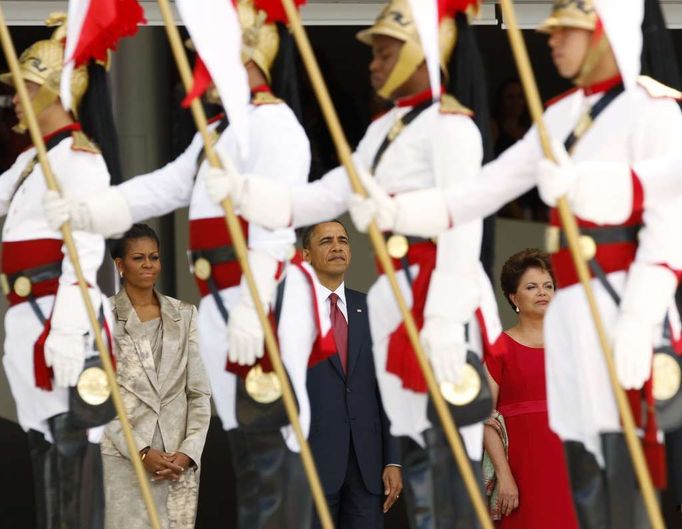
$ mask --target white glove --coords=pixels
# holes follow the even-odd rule
[[[556,163],[545,158],[538,163],[537,174],[538,190],[541,197],[544,202],[551,207],[555,206],[559,198],[570,195],[576,184],[577,177],[575,168],[563,145],[553,141],[552,148],[556,158]]]
[[[241,292],[240,299],[236,306],[230,311],[227,329],[229,349],[228,357],[231,362],[235,362],[241,365],[252,365],[257,359],[263,357],[263,345],[264,335],[261,324],[258,318],[254,303],[245,281],[243,278],[240,288]],[[249,250],[249,264],[253,274],[264,309],[267,313],[277,285],[275,277],[279,263],[277,259],[262,250]]]
[[[237,208],[242,195],[246,178],[238,172],[228,155],[219,149],[215,149],[221,161],[222,168],[216,168],[207,163],[202,166],[199,177],[202,178],[205,184],[210,198],[214,203],[219,204],[229,196]]]
[[[436,378],[439,384],[445,382],[459,383],[462,368],[466,361],[467,347],[465,336],[464,324],[452,321],[448,319],[439,317],[427,318],[420,334],[421,341],[428,355]]]
[[[90,331],[90,324],[80,290],[77,285],[60,285],[56,296],[51,318],[51,329],[45,344],[45,358],[47,366],[53,368],[55,384],[60,387],[67,387],[75,385],[82,370],[90,341],[87,336]],[[101,299],[99,292],[95,289],[88,289],[95,311],[99,310]]]
[[[395,202],[381,187],[374,178],[365,171],[358,169],[358,174],[363,186],[369,195],[366,198],[356,194],[351,195],[349,202],[349,213],[357,229],[361,232],[366,232],[370,223],[375,220],[380,231],[393,231],[397,214],[397,208]]]
[[[68,220],[73,231],[85,231],[100,234],[106,237],[119,236],[127,231],[133,224],[132,213],[125,197],[116,187],[110,187],[106,190],[76,200],[66,197],[62,197],[58,192],[49,190],[44,193],[42,201],[45,217],[50,228],[57,231]]]
[[[661,327],[667,308],[672,302],[677,284],[677,279],[671,271],[659,265],[636,263],[630,267],[621,305],[621,312],[615,327],[614,344],[614,359],[619,380],[625,389],[640,389],[651,374],[653,348],[660,337]]]
[[[259,319],[254,306],[240,301],[229,313],[228,330],[229,353],[228,355],[230,362],[236,363],[240,365],[253,365],[257,359],[262,357],[264,353],[264,333]]]
[[[86,336],[74,333],[61,333],[53,330],[49,334],[45,343],[45,359],[47,367],[52,367],[54,376],[55,385],[59,387],[68,387],[73,386],[77,383],[79,376],[83,369],[86,353]]]
[[[86,230],[89,224],[88,219],[87,210],[79,206],[78,202],[71,199],[62,197],[59,192],[52,190],[46,190],[42,199],[42,204],[46,220],[49,227],[54,230],[59,230],[65,222],[70,221],[70,225],[73,230]]]

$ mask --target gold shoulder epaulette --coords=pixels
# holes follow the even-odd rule
[[[453,96],[449,94],[444,94],[441,96],[439,112],[443,114],[461,114],[469,116],[473,116],[474,115],[473,111],[466,107],[462,104]]]
[[[278,104],[283,103],[283,100],[275,96],[270,92],[257,92],[253,97],[251,101],[253,105],[260,106],[258,105]]]
[[[677,100],[682,100],[682,92],[666,85],[648,76],[642,75],[637,78],[638,84],[644,88],[651,97],[656,98],[671,98]]]
[[[94,154],[101,154],[101,151],[98,146],[87,137],[82,131],[77,130],[72,132],[72,136],[73,142],[71,147],[73,150],[87,152]]]

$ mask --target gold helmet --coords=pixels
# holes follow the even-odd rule
[[[52,13],[44,23],[49,27],[57,27],[50,39],[38,41],[25,50],[19,58],[20,69],[23,79],[41,85],[39,90],[32,100],[32,105],[37,116],[59,98],[62,69],[63,64],[66,15],[62,13]],[[73,108],[77,109],[88,86],[88,75],[85,65],[74,70],[72,77],[71,85]],[[0,74],[0,82],[14,87],[14,80],[11,73]],[[27,127],[23,119],[14,129],[19,132],[25,132]]]
[[[591,31],[595,30],[598,18],[592,0],[554,0],[550,16],[537,28],[537,32],[548,33],[557,28],[572,28],[583,29]]]
[[[271,82],[271,69],[279,50],[279,36],[276,24],[267,21],[268,17],[266,12],[255,7],[253,0],[238,0],[237,7],[238,18],[242,29],[242,60],[245,64],[251,60],[259,67],[264,74],[268,82]]]
[[[425,59],[418,31],[409,5],[408,0],[391,0],[383,9],[376,20],[373,26],[356,34],[359,41],[372,46],[373,35],[382,35],[394,38],[403,42],[398,59],[386,82],[377,92],[380,97],[389,99],[393,92],[409,79]],[[455,47],[457,35],[455,20],[451,17],[444,17],[440,24],[439,33],[440,64],[443,71],[447,72],[447,64]],[[479,2],[474,2],[473,8],[477,6]]]

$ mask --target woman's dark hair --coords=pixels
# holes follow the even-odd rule
[[[149,225],[141,223],[136,223],[119,239],[113,240],[110,249],[110,254],[113,259],[119,258],[123,259],[127,251],[128,242],[137,239],[148,238],[155,241],[158,247],[160,248],[160,241],[157,234]]]
[[[514,310],[515,306],[510,299],[510,295],[517,292],[522,275],[530,268],[537,268],[547,272],[550,276],[553,282],[556,286],[556,282],[549,255],[535,248],[530,249],[526,249],[509,257],[503,266],[500,278],[501,285],[505,298]]]

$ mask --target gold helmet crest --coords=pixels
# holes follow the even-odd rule
[[[409,79],[425,59],[419,35],[408,0],[391,0],[383,9],[373,25],[369,28],[358,33],[356,38],[365,44],[372,46],[373,35],[381,35],[391,37],[404,42],[398,59],[386,82],[378,91],[378,95],[388,100],[393,92]],[[455,47],[457,36],[456,25],[453,17],[444,17],[440,24],[439,31],[440,68],[445,72]],[[476,7],[479,2],[475,2],[471,7]]]
[[[570,28],[583,29],[591,31],[595,30],[598,18],[592,0],[554,0],[550,16],[537,28],[537,32],[548,33],[557,28]]]
[[[65,13],[52,13],[44,23],[49,27],[56,27],[50,39],[37,41],[24,51],[19,58],[20,70],[24,80],[38,84],[40,88],[38,92],[32,99],[32,103],[37,116],[59,98],[61,77],[64,55],[64,46],[66,17]],[[88,88],[88,76],[86,67],[82,66],[74,70],[71,85],[73,108],[77,109],[83,96]],[[14,80],[11,73],[0,74],[0,82],[14,87]],[[19,132],[26,132],[27,125],[22,121],[14,128]]]
[[[245,64],[251,60],[261,69],[267,79],[268,83],[271,82],[271,69],[279,50],[279,36],[276,24],[267,22],[268,16],[265,11],[256,9],[253,0],[239,0],[237,4],[237,12],[242,31],[242,60]]]

